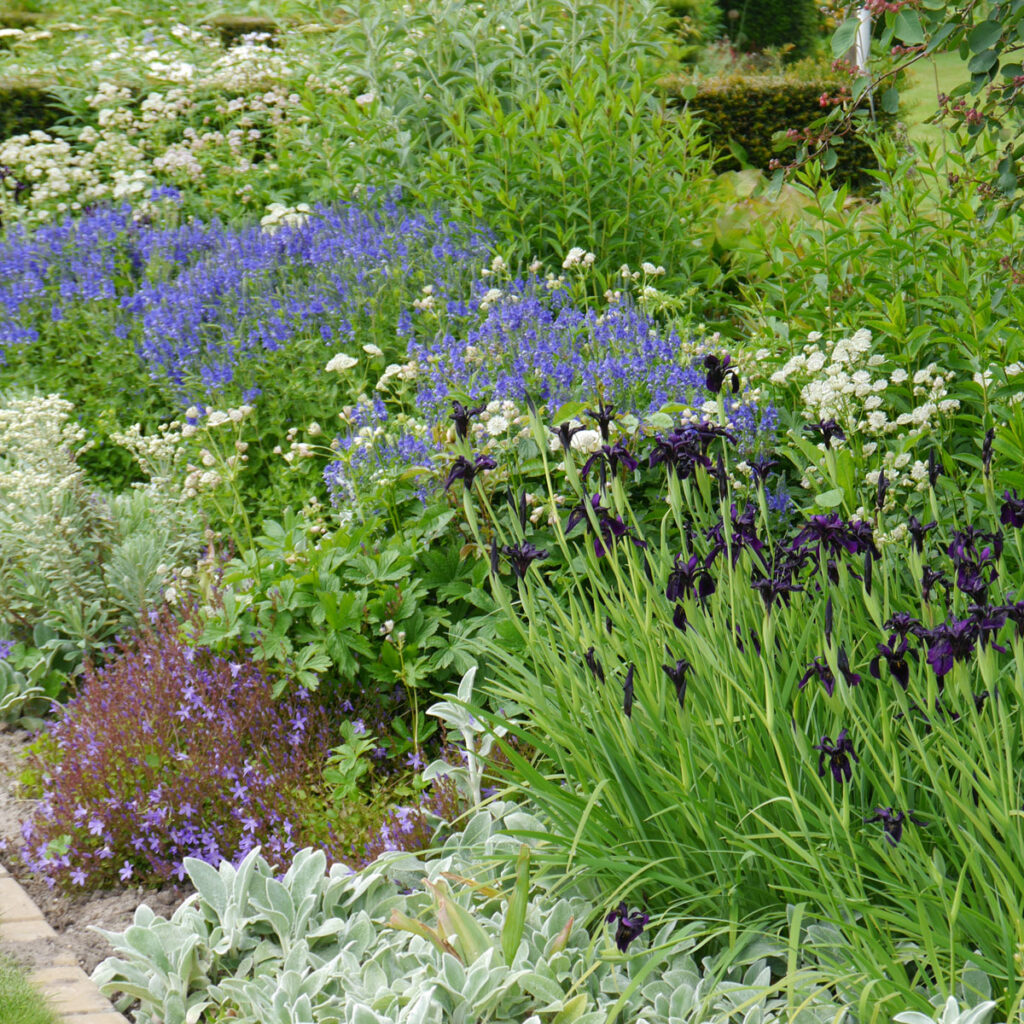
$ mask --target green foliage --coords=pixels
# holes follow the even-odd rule
[[[558,266],[573,246],[597,253],[597,281],[613,288],[619,267],[648,261],[667,267],[669,285],[681,288],[715,284],[716,274],[694,242],[691,225],[701,217],[701,198],[710,176],[710,151],[688,116],[674,116],[661,109],[641,78],[627,76],[620,56],[610,66],[597,62],[559,69],[558,87],[547,92],[520,87],[504,95],[487,86],[455,102],[441,118],[452,142],[433,150],[422,169],[423,195],[447,193],[448,201],[459,214],[482,220],[515,245],[512,254],[524,262],[535,256]]]
[[[0,81],[0,141],[14,135],[50,128],[64,113],[64,108],[51,90],[53,83],[40,79],[8,80]]]
[[[823,97],[827,97],[826,107],[843,102],[849,95],[849,80],[827,75],[811,78],[786,75],[734,75],[721,78],[702,80],[695,93],[679,80],[666,79],[663,85],[669,93],[669,102],[678,105],[687,104],[699,118],[706,137],[723,150],[730,149],[733,158],[724,157],[719,165],[726,170],[748,165],[766,172],[773,161],[788,162],[796,152],[796,143],[781,134],[793,130],[803,136],[805,129],[822,116]],[[876,163],[872,147],[872,135],[879,129],[886,130],[895,120],[893,115],[878,110],[876,126],[865,120],[858,122],[858,130],[835,149],[836,159],[832,172],[835,179],[862,187],[872,181],[871,172]]]
[[[434,727],[423,719],[418,690],[439,690],[455,673],[465,671],[470,663],[464,646],[475,634],[489,634],[491,602],[483,587],[486,563],[461,558],[457,540],[447,529],[453,513],[436,510],[418,522],[407,518],[400,533],[384,538],[373,523],[345,528],[321,536],[295,513],[286,514],[282,523],[267,519],[254,543],[221,569],[203,605],[201,644],[251,645],[254,657],[281,667],[283,680],[352,698],[358,685],[380,695],[400,686],[408,697],[412,718],[406,749],[417,750]]]
[[[668,923],[653,936],[650,948],[624,957],[613,950],[609,933],[590,935],[586,926],[604,909],[531,868],[536,848],[501,834],[501,829],[541,831],[542,823],[511,804],[495,804],[469,821],[464,832],[451,837],[431,860],[389,854],[354,876],[335,866],[327,875],[324,856],[303,850],[280,880],[255,851],[236,868],[225,862],[218,869],[191,859],[186,868],[198,892],[167,921],[143,906],[124,934],[104,932],[118,955],[99,966],[93,977],[104,991],[139,1000],[138,1024],[176,1024],[225,1011],[242,1024],[283,1024],[297,1020],[318,1024],[348,1020],[387,1024],[417,1020],[431,1023],[488,1020],[500,1024],[547,1019],[557,1024],[598,1024],[616,1016],[659,1024],[720,1024],[741,1019],[777,1024],[795,1019],[812,1024],[836,1020],[845,1012],[831,997],[818,970],[791,958],[792,975],[773,985],[773,973],[785,960],[755,952],[696,963],[687,930]]]
[[[84,432],[70,422],[71,404],[52,395],[5,398],[0,404],[0,564],[0,622],[19,639],[29,640],[42,626],[74,647],[73,672],[118,632],[132,627],[160,603],[163,584],[172,567],[187,561],[195,543],[196,523],[192,508],[163,489],[152,485],[114,496],[93,488],[77,461]]]
[[[775,352],[793,354],[810,331],[832,334],[862,327],[871,331],[881,351],[896,355],[911,373],[933,361],[956,374],[951,393],[978,422],[1007,422],[1007,415],[995,417],[972,380],[975,373],[1016,364],[1024,355],[1020,332],[1014,328],[1024,314],[1024,297],[1015,282],[1014,256],[1020,245],[1020,225],[1009,219],[996,223],[984,217],[984,200],[967,187],[950,183],[950,171],[967,176],[970,168],[950,158],[943,166],[926,161],[887,143],[878,148],[882,169],[876,175],[880,193],[878,203],[855,202],[847,189],[827,186],[818,168],[808,169],[774,201],[765,191],[735,204],[735,217],[721,223],[721,241],[729,247],[729,266],[741,283],[742,304],[736,309],[747,330]],[[970,430],[949,439],[949,451],[956,456],[971,445]]]
[[[256,33],[261,35],[276,36],[280,30],[280,25],[274,18],[255,16],[220,14],[210,19],[206,24],[216,30],[223,46],[230,46],[241,40],[242,37]]]
[[[51,1009],[41,994],[31,985],[23,971],[14,963],[6,959],[0,959],[0,1019],[17,1024],[58,1024],[58,1017],[55,1011]]]
[[[724,24],[731,40],[743,49],[763,49],[769,47],[787,47],[793,59],[811,55],[818,47],[821,40],[822,18],[815,0],[718,0],[726,12]]]
[[[876,32],[871,47],[883,56],[871,62],[871,73],[858,80],[856,91],[860,94],[885,82],[896,101],[899,92],[890,82],[895,70],[914,65],[923,55],[957,51],[963,63],[960,84],[953,88],[942,104],[941,118],[950,128],[963,152],[973,157],[967,180],[988,206],[1012,212],[1020,207],[1019,168],[1024,152],[1020,139],[1021,110],[1020,85],[1022,66],[1016,53],[1024,20],[1024,7],[1015,1],[986,4],[971,0],[948,4],[939,0],[927,0],[919,5],[895,4],[886,12],[881,30]],[[850,46],[856,32],[856,18],[850,17],[837,28],[832,39],[833,53],[839,56]],[[902,48],[903,56],[895,61],[886,59],[893,48]]]
[[[824,558],[786,599],[768,602],[751,586],[814,514],[838,507],[841,517],[868,519],[857,477],[867,460],[845,450],[823,452],[806,441],[798,418],[778,449],[803,475],[812,461],[831,479],[795,521],[776,516],[761,489],[716,485],[709,473],[667,482],[668,511],[647,530],[632,501],[640,478],[627,472],[610,478],[600,500],[647,541],[643,550],[622,539],[599,559],[590,540],[555,530],[560,559],[511,586],[495,585],[495,595],[510,627],[485,648],[493,656],[491,697],[529,710],[528,725],[511,729],[539,755],[530,759],[507,746],[509,782],[543,810],[564,865],[580,865],[607,889],[643,890],[654,905],[743,927],[756,921],[777,934],[787,916],[786,904],[807,901],[809,914],[833,922],[849,944],[833,962],[843,994],[865,993],[885,1014],[906,1004],[943,964],[975,962],[992,978],[999,1007],[1011,1020],[1020,1008],[1013,952],[1024,939],[1015,906],[1024,846],[1019,817],[1024,638],[1003,632],[1004,649],[975,644],[944,678],[937,676],[923,646],[910,666],[907,688],[869,668],[894,612],[908,612],[929,625],[967,614],[968,598],[958,593],[947,610],[921,591],[922,568],[949,552],[954,529],[999,530],[993,480],[978,474],[921,488],[871,517],[881,556],[872,561],[872,577],[838,555],[826,574]],[[669,574],[690,556],[716,576],[713,594],[667,600]],[[818,745],[848,729],[858,760],[846,782],[832,777]],[[910,512],[938,521],[938,539],[922,554],[896,528]],[[1009,535],[994,572],[1014,588],[1024,558],[1019,531]],[[872,821],[879,809],[898,807],[918,814],[895,843]],[[744,495],[763,556],[736,540]],[[677,660],[688,663],[688,686],[676,691],[666,674]],[[805,674],[816,659],[830,668],[834,691]],[[851,364],[837,342],[833,382]],[[570,468],[571,500],[588,503]],[[724,547],[711,553],[716,521],[721,527]],[[514,521],[497,542],[522,535]],[[999,700],[971,699],[984,688]],[[598,678],[587,658],[604,667]]]

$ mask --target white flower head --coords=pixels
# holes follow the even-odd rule
[[[328,362],[325,368],[325,372],[336,372],[341,373],[355,366],[358,361],[354,358],[344,353],[338,353]]]

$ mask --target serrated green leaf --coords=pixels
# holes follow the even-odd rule
[[[890,87],[883,92],[880,98],[882,109],[887,113],[894,114],[898,112],[899,104],[899,93],[898,89],[894,87]]]

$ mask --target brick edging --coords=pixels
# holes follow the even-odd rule
[[[59,1015],[64,1024],[128,1024],[126,1018],[116,1010],[76,962],[70,953],[57,953],[50,967],[39,969],[29,975],[31,982],[42,992],[51,1008]],[[16,950],[18,943],[58,938],[57,934],[46,921],[39,909],[13,876],[0,863],[0,941],[8,943]]]

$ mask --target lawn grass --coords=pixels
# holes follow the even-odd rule
[[[968,76],[964,62],[955,51],[937,54],[919,61],[908,71],[908,81],[905,89],[900,91],[900,117],[907,124],[909,138],[915,142],[937,145],[942,141],[944,130],[941,124],[925,122],[938,108],[937,98],[940,93],[950,93],[954,87],[966,81]]]
[[[5,1024],[59,1024],[59,1018],[48,1006],[42,995],[32,986],[23,972],[9,960],[0,959],[0,1020]]]

